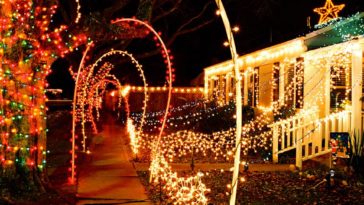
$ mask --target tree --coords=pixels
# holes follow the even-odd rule
[[[9,191],[20,191],[34,190],[43,191],[44,172],[46,161],[46,134],[47,130],[45,124],[46,114],[45,99],[45,90],[47,86],[46,77],[49,73],[51,64],[59,57],[64,56],[78,46],[86,42],[86,36],[82,34],[77,35],[67,32],[67,27],[63,25],[52,29],[48,27],[57,8],[57,1],[51,0],[13,0],[0,2],[0,17],[1,21],[0,32],[0,56],[1,60],[0,77],[1,81],[0,110],[0,167],[1,171],[0,175],[1,189],[5,190],[11,184],[14,189]]]

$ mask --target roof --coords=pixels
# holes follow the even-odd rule
[[[285,56],[292,53],[294,55],[299,53],[333,45],[352,40],[361,36],[364,36],[364,12],[356,14],[349,18],[342,19],[331,21],[327,24],[319,25],[320,29],[307,34],[305,36],[288,41],[247,54],[238,58],[238,62],[240,65],[251,66],[255,66],[260,63],[264,62],[266,64],[271,62],[283,55]],[[232,71],[233,65],[231,59],[218,64],[212,65],[204,69],[206,75],[211,75],[218,73]]]
[[[325,27],[310,33],[305,36],[305,44],[308,50],[311,50],[332,45],[348,41],[358,37],[364,35],[364,12],[355,15],[349,18],[343,19],[332,23]]]

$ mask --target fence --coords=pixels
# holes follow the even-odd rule
[[[293,117],[289,119],[277,122],[270,126],[273,133],[273,162],[278,163],[278,155],[285,152],[296,149],[296,165],[298,168],[302,168],[302,162],[309,159],[332,152],[329,147],[330,135],[331,132],[351,132],[351,112],[347,111],[344,111],[332,114],[324,118],[318,119],[318,111],[311,111]],[[363,114],[362,116],[362,122],[363,120]]]

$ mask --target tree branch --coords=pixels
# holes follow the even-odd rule
[[[196,31],[213,22],[216,19],[211,19],[207,21],[192,28],[187,29],[179,31],[180,32],[176,32],[169,40],[168,39],[167,46],[170,46],[179,36],[190,33]]]
[[[198,30],[211,23],[215,20],[215,18],[211,19],[200,24],[194,27],[186,29],[186,28],[196,20],[198,19],[204,14],[211,2],[207,2],[209,3],[206,3],[200,13],[195,16],[185,23],[179,27],[172,37],[168,40],[167,45],[168,46],[169,46],[175,41],[178,36],[193,32]]]
[[[172,8],[167,11],[165,11],[161,14],[153,18],[152,22],[154,23],[155,22],[171,14],[177,10],[179,6],[182,2],[182,0],[180,0],[176,1],[176,2]]]
[[[200,13],[193,17],[189,20],[180,26],[178,30],[175,32],[177,33],[181,31],[186,27],[188,26],[196,20],[198,19],[204,14],[208,7],[211,3],[210,1],[207,3],[206,3]]]
[[[200,24],[192,28],[186,29],[181,31],[177,33],[176,32],[176,36],[178,36],[190,33],[198,30],[211,23],[216,20],[215,19],[214,17],[213,19],[211,19],[202,23],[203,24]]]
[[[175,1],[173,0],[154,0],[153,3],[153,4],[155,7],[153,8],[157,8],[162,6],[166,3],[171,1]]]
[[[200,13],[193,17],[185,23],[181,25],[169,40],[167,41],[166,46],[169,47],[170,47],[179,36],[184,35],[189,33],[194,32],[208,25],[213,22],[216,18],[213,18],[209,20],[197,25],[194,27],[190,28],[186,28],[196,20],[200,18],[206,11],[211,2],[207,3],[206,3]],[[160,49],[158,48],[151,51],[138,55],[136,55],[136,58],[139,59],[148,58],[156,55],[160,53]]]
[[[119,0],[115,1],[112,2],[114,2],[112,6],[104,10],[103,14],[105,18],[105,19],[110,20],[113,14],[117,11],[126,6],[130,1],[131,0]]]
[[[171,39],[169,39],[166,45],[168,47],[181,35],[182,35],[196,31],[209,24],[213,22],[216,19],[212,19],[210,20],[205,22],[195,27],[181,31],[180,32],[175,34]],[[146,52],[142,54],[136,55],[135,58],[138,59],[142,59],[147,58],[160,54],[160,48],[157,48],[151,51],[147,52]]]

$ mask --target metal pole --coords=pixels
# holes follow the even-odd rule
[[[222,2],[222,0],[215,0],[217,5],[226,30],[228,40],[230,47],[231,54],[234,67],[236,86],[236,147],[234,161],[234,166],[232,182],[232,187],[230,201],[230,205],[236,205],[236,199],[238,180],[240,160],[241,144],[240,145],[241,140],[242,124],[242,104],[241,87],[241,83],[242,77],[240,74],[238,62],[238,55],[237,55],[235,43],[232,30],[231,29],[228,17]]]

